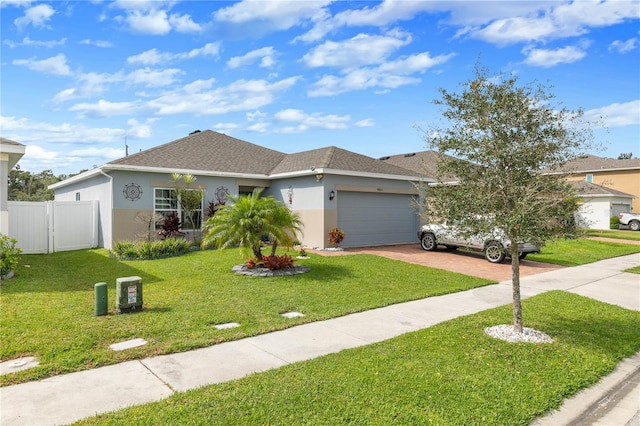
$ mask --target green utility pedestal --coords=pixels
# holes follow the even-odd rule
[[[116,278],[116,313],[119,314],[138,310],[142,310],[143,302],[143,297],[142,278],[137,276],[133,276],[129,277]]]
[[[103,282],[99,283],[96,283],[94,287],[95,289],[95,315],[98,316],[106,315],[108,312],[108,302],[107,283]]]

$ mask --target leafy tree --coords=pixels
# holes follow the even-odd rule
[[[581,123],[582,111],[571,111],[557,105],[546,86],[529,84],[520,87],[516,76],[491,76],[486,69],[476,67],[474,79],[463,84],[461,94],[440,89],[441,98],[433,102],[443,108],[443,117],[449,121],[447,126],[433,129],[424,136],[433,149],[441,153],[437,174],[438,184],[429,188],[421,187],[425,194],[424,214],[427,221],[432,223],[455,222],[463,237],[498,230],[514,242],[530,241],[542,245],[551,238],[576,236],[577,232],[573,218],[578,206],[572,187],[561,173],[540,173],[560,171],[565,162],[579,157],[591,145],[592,131]],[[516,331],[523,332],[520,292],[518,244],[512,244],[507,253],[511,258],[513,291],[513,324]],[[450,184],[452,175],[456,177],[456,184]]]
[[[262,258],[261,248],[263,236],[267,236],[273,240],[272,256],[279,244],[286,245],[291,245],[296,233],[301,231],[302,223],[298,215],[290,210],[282,203],[270,197],[259,197],[264,189],[258,188],[250,195],[237,197],[229,196],[231,203],[223,205],[214,216],[210,217],[205,223],[204,229],[205,233],[202,242],[203,247],[214,245],[219,248],[223,248],[238,245],[246,252],[250,252],[259,262]]]
[[[190,174],[182,175],[174,172],[171,177],[176,184],[176,191],[181,208],[185,218],[191,225],[194,233],[200,228],[201,220],[201,215],[198,214],[202,209],[203,192],[201,188],[192,188],[192,186],[197,179],[196,177]],[[184,183],[183,187],[180,183],[181,179]]]
[[[20,165],[16,165],[9,173],[8,180],[8,200],[13,201],[46,201],[54,199],[54,192],[48,189],[48,186],[61,180],[63,177],[56,177],[51,170],[45,170],[37,174],[33,174],[28,171],[24,171],[20,169]]]

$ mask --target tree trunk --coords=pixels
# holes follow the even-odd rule
[[[276,251],[278,246],[277,240],[274,239],[273,244],[272,242],[271,254],[270,256],[272,257],[276,255]]]
[[[523,329],[522,311],[520,289],[519,262],[519,256],[517,243],[515,244],[512,242],[517,240],[512,239],[511,255],[512,275],[512,286],[513,308],[513,324],[515,331],[522,333]]]

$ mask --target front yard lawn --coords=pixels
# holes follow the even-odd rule
[[[290,365],[230,382],[176,394],[165,400],[87,419],[79,424],[122,425],[172,424],[211,425],[256,425],[260,424],[331,425],[357,424],[376,425],[402,424],[471,425],[527,425],[535,418],[560,405],[563,399],[592,384],[615,368],[619,361],[640,351],[640,313],[561,291],[553,291],[523,301],[525,325],[545,332],[555,340],[552,344],[509,343],[489,337],[483,331],[484,327],[511,322],[511,306],[504,306],[453,320],[382,342]]]
[[[640,241],[640,232],[633,231],[627,230],[586,230],[586,235],[588,236],[610,238],[626,240]]]
[[[243,261],[237,249],[192,252],[183,256],[158,260],[122,262],[109,258],[106,249],[23,256],[15,277],[2,283],[0,298],[0,359],[4,361],[26,356],[35,356],[41,364],[36,368],[0,377],[0,385],[7,385],[149,356],[189,350],[218,343],[400,302],[464,290],[489,284],[488,280],[415,265],[371,255],[357,255],[326,257],[316,255],[299,263],[312,267],[309,273],[290,277],[260,278],[235,275],[230,269]],[[138,313],[115,315],[115,287],[116,277],[140,276],[143,281],[144,310]],[[109,315],[95,317],[94,283],[107,282]],[[109,344],[142,337],[149,344],[117,353],[109,349]],[[218,331],[214,325],[237,321],[241,327]],[[280,315],[290,310],[305,314],[303,318],[287,319]]]
[[[576,266],[595,262],[601,260],[640,252],[640,245],[599,241],[590,239],[575,239],[573,240],[557,240],[549,242],[544,246],[539,254],[531,254],[527,255],[527,260],[530,260],[567,266]]]

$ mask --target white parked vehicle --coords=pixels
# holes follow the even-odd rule
[[[619,229],[621,227],[627,228],[633,231],[640,231],[640,214],[628,213],[620,213],[618,217],[620,221]]]
[[[443,245],[448,249],[453,250],[462,247],[480,251],[484,253],[486,259],[492,263],[500,263],[510,256],[511,241],[504,236],[502,232],[498,231],[485,235],[476,235],[470,238],[464,238],[459,235],[455,228],[444,225],[424,225],[418,233],[418,237],[423,250],[430,251],[436,250],[439,245]],[[520,243],[518,246],[519,259],[524,259],[528,253],[539,253],[540,249],[537,245],[530,243]]]

